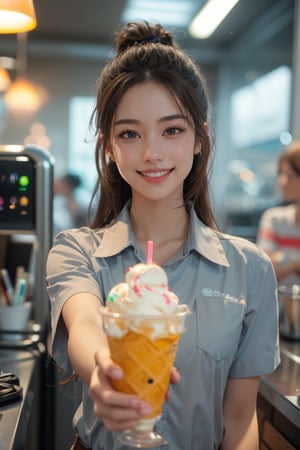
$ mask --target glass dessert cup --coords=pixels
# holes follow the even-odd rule
[[[148,316],[144,315],[129,315],[114,313],[104,307],[100,308],[103,327],[107,337],[113,361],[122,367],[125,376],[120,380],[112,380],[112,384],[116,390],[125,393],[137,395],[152,406],[152,412],[139,422],[137,427],[119,434],[119,441],[126,445],[138,448],[149,448],[168,444],[164,438],[154,431],[155,425],[160,418],[167,390],[180,336],[185,330],[184,326],[185,320],[190,311],[187,305],[179,305],[174,313]]]

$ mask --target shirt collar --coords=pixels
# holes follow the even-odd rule
[[[123,250],[131,245],[135,247],[136,243],[129,216],[129,209],[130,201],[128,201],[120,213],[116,221],[106,227],[103,228],[98,232],[102,234],[101,244],[97,248],[94,254],[95,257],[108,257],[113,256],[119,253]]]
[[[213,262],[225,266],[230,266],[220,239],[220,234],[203,224],[201,220],[197,216],[193,206],[190,210],[191,223],[190,234],[185,250],[185,253],[195,250],[201,255]],[[121,211],[117,219],[113,224],[103,228],[99,231],[102,235],[101,243],[97,248],[94,254],[95,257],[107,257],[114,256],[130,246],[137,247],[137,244],[131,224],[129,216],[129,201]]]
[[[227,258],[220,238],[221,234],[217,231],[212,229],[204,224],[198,217],[193,207],[190,210],[191,229],[190,232],[189,241],[187,250],[191,250],[193,249],[206,258],[211,261],[217,264],[229,267],[229,263]]]

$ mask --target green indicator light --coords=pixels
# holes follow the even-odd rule
[[[29,182],[29,177],[25,175],[24,175],[20,177],[19,180],[19,185],[23,187],[24,187],[28,186]]]

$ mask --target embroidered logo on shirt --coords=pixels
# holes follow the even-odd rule
[[[240,299],[234,297],[228,294],[209,288],[203,288],[202,290],[202,294],[207,297],[219,297],[224,299],[224,303],[230,302],[233,303],[237,303],[242,305],[246,305],[246,302],[244,298]]]

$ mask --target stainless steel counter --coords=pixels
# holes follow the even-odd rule
[[[52,447],[44,446],[44,438],[46,429],[45,418],[45,394],[46,390],[45,373],[45,345],[41,342],[39,333],[31,333],[21,341],[7,340],[0,340],[0,369],[2,372],[13,373],[19,378],[19,382],[22,389],[22,394],[21,398],[9,403],[0,404],[0,450],[7,450],[47,450]],[[40,327],[36,324],[32,329],[40,332]]]
[[[3,372],[11,372],[16,374],[20,380],[20,386],[23,388],[22,399],[13,402],[0,407],[0,435],[1,449],[13,450],[18,449],[25,448],[25,444],[28,432],[30,416],[30,412],[32,409],[34,396],[36,395],[36,389],[35,376],[37,369],[36,358],[29,352],[25,351],[1,350],[0,351],[0,358],[1,362],[0,367]]]
[[[299,429],[299,436],[300,434],[300,342],[290,341],[281,337],[280,345],[281,353],[281,363],[274,373],[262,377],[259,392],[267,401],[294,425]]]

